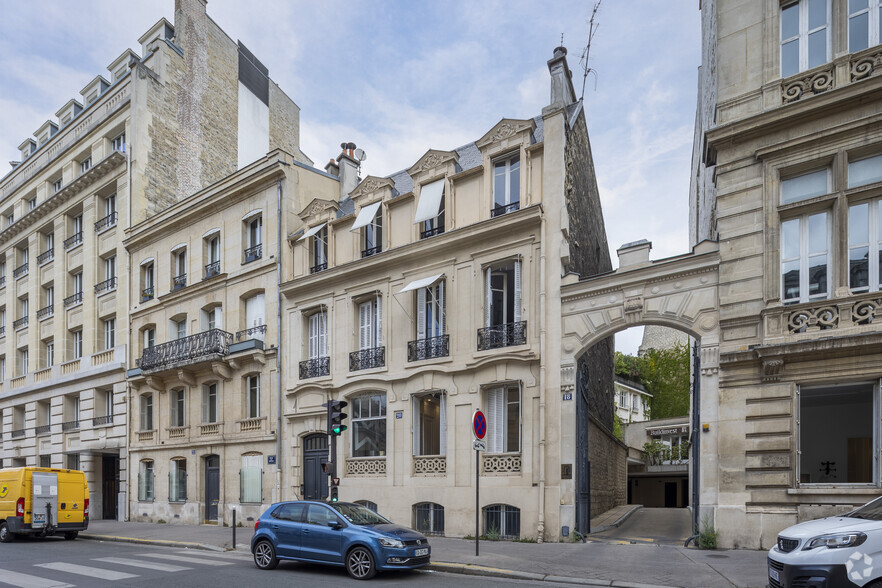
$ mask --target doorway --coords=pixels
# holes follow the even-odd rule
[[[205,458],[205,522],[216,522],[218,519],[218,505],[219,501],[220,473],[219,456],[215,455],[210,455]]]
[[[327,478],[322,469],[322,460],[327,460],[329,456],[328,451],[328,434],[320,433],[310,435],[304,438],[303,467],[304,476],[302,489],[303,499],[308,500],[325,500],[329,495]]]
[[[102,455],[102,518],[105,520],[117,520],[117,506],[119,490],[119,457],[114,455]]]

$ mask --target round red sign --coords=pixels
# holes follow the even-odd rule
[[[480,409],[476,409],[473,418],[473,432],[476,438],[480,440],[485,438],[487,430],[487,423],[485,415]]]

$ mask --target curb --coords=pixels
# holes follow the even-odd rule
[[[560,576],[509,570],[471,564],[462,564],[446,562],[435,562],[422,569],[433,571],[477,576],[536,581],[544,581],[586,586],[597,586],[615,588],[679,588],[676,587],[619,581],[615,581],[565,576]]]
[[[616,528],[620,526],[637,511],[644,507],[641,505],[633,505],[633,507],[618,519],[609,525],[605,525],[592,529],[591,533],[585,537],[589,537],[594,534],[603,532],[610,529]],[[638,588],[642,588],[642,586],[638,586]],[[645,586],[651,586],[650,584]]]
[[[233,551],[239,551],[231,549],[225,549],[217,546],[192,542],[173,541],[167,540],[146,539],[130,537],[105,535],[87,534],[80,533],[78,538],[82,539],[103,541],[153,545],[171,547],[195,549],[218,552]]]

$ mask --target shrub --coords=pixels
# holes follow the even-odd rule
[[[717,545],[717,534],[715,528],[709,524],[709,516],[705,515],[702,520],[702,527],[697,542],[699,549],[716,549]]]

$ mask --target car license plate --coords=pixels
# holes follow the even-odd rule
[[[41,523],[41,524],[45,522],[45,515],[43,514],[34,514],[33,517],[33,523]]]
[[[414,552],[414,556],[417,557],[424,556],[429,554],[429,548],[419,548],[421,549],[416,549]]]
[[[769,569],[769,577],[777,582],[781,581],[780,580],[780,576],[778,571],[774,569],[770,568]]]

